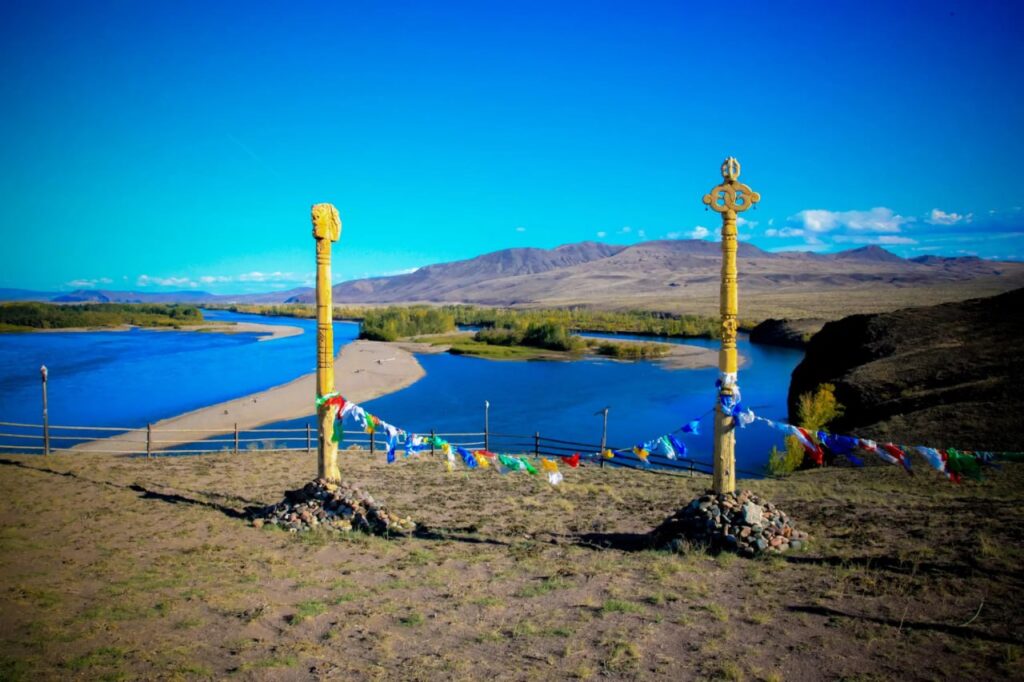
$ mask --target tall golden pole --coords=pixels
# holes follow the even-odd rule
[[[760,195],[738,180],[741,164],[733,157],[729,157],[722,164],[721,171],[724,181],[703,197],[703,203],[722,215],[722,261],[720,303],[722,344],[719,359],[720,378],[721,382],[719,399],[715,409],[715,430],[713,476],[713,488],[716,493],[730,493],[735,491],[735,437],[733,419],[723,408],[723,398],[732,398],[736,389],[738,366],[736,346],[738,322],[737,243],[737,215],[760,201]]]
[[[316,286],[317,320],[317,397],[323,396],[335,390],[333,342],[333,313],[330,269],[331,257],[331,243],[340,239],[341,225],[338,210],[330,203],[321,203],[313,206],[311,210],[314,237],[316,244],[317,281]],[[318,441],[318,477],[329,481],[340,482],[340,476],[337,461],[337,444],[332,439],[335,407],[324,404],[318,407],[319,430]]]

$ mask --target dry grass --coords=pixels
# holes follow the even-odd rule
[[[98,456],[4,457],[0,464],[0,679],[113,678],[178,678],[303,679],[336,676],[360,679],[532,679],[613,677],[755,679],[1021,677],[1024,622],[1020,607],[1024,527],[1019,494],[1024,468],[1010,465],[981,484],[950,485],[923,472],[912,479],[893,469],[809,472],[781,482],[755,481],[750,486],[776,501],[816,537],[809,551],[787,558],[748,561],[693,552],[677,555],[645,549],[642,535],[707,484],[705,479],[672,478],[625,470],[586,468],[571,471],[560,489],[526,476],[446,474],[436,462],[412,461],[389,467],[358,452],[345,452],[344,474],[400,513],[410,513],[430,530],[419,537],[392,539],[293,534],[252,528],[236,516],[247,506],[269,503],[313,476],[316,463],[304,454],[259,453],[145,461]]]

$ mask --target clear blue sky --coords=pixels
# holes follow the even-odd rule
[[[984,257],[1024,258],[1024,72],[1024,3],[1018,2],[636,2],[138,2],[5,3],[0,11],[0,169],[0,217],[4,254],[0,285],[49,290],[81,286],[149,290],[196,287],[220,293],[302,285],[314,268],[308,209],[313,202],[330,201],[339,207],[345,227],[335,261],[335,280],[387,273],[512,246],[548,247],[587,239],[621,243],[715,233],[717,215],[704,212],[700,197],[718,180],[719,163],[729,153],[743,162],[743,178],[764,196],[740,235],[765,249],[799,248],[829,251],[878,242],[903,255],[976,253]]]

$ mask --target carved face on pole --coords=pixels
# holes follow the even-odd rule
[[[320,203],[312,206],[311,213],[313,228],[313,237],[318,240],[327,240],[331,242],[338,241],[341,233],[341,223],[339,214],[336,208],[330,203]]]

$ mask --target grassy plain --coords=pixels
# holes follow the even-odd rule
[[[340,537],[254,529],[241,518],[246,507],[274,502],[316,474],[313,456],[274,452],[146,460],[101,456],[3,456],[0,466],[0,679],[419,679],[710,679],[751,680],[1020,678],[1023,674],[1024,513],[1019,503],[1024,467],[1009,465],[983,482],[953,486],[926,471],[911,479],[895,468],[807,471],[784,481],[752,481],[748,486],[772,498],[815,538],[809,551],[756,561],[696,552],[672,554],[647,548],[644,534],[706,485],[708,480],[593,467],[567,471],[565,484],[556,488],[532,477],[485,472],[447,474],[437,461],[408,461],[389,467],[357,450],[342,454],[343,474],[397,512],[413,515],[426,529],[410,538]]]

